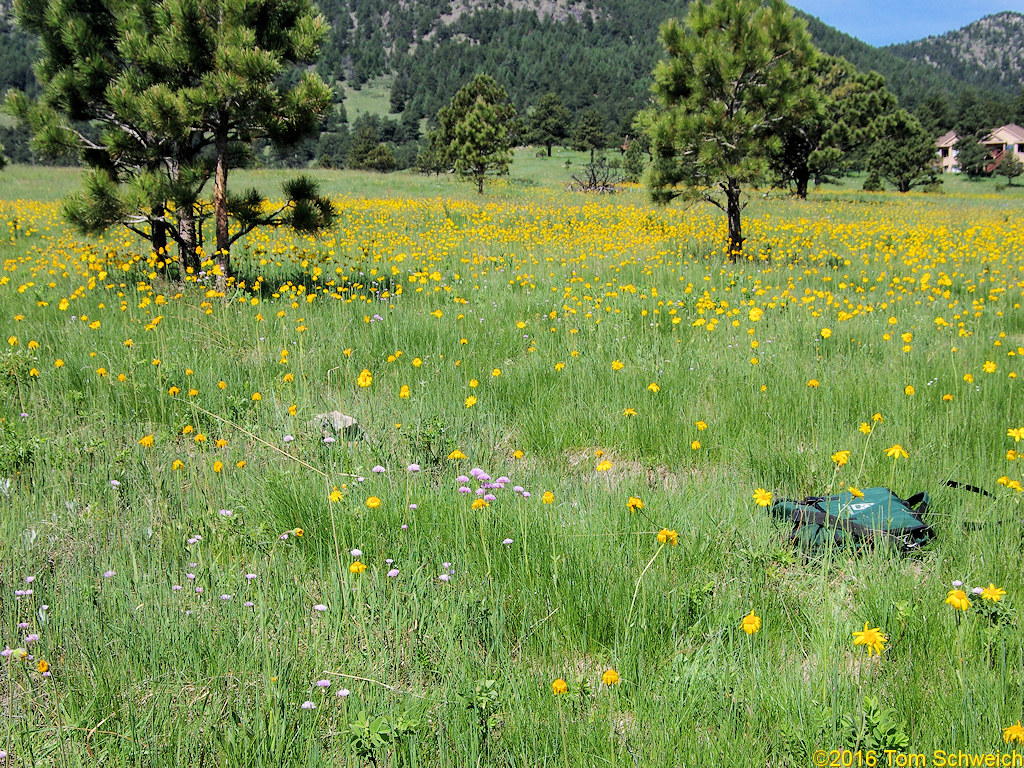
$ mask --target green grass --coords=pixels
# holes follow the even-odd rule
[[[343,85],[344,91],[344,104],[347,116],[350,122],[354,122],[357,117],[362,114],[372,114],[382,116],[399,117],[390,113],[390,96],[393,77],[389,75],[373,79],[364,84],[357,90],[347,83]]]
[[[52,202],[75,187],[75,171],[13,167],[4,171],[0,235],[0,479],[1,646],[29,651],[2,659],[0,745],[17,765],[462,766],[811,765],[815,749],[996,752],[1004,729],[1024,716],[1024,657],[1019,612],[1024,581],[1019,529],[1021,493],[996,481],[1021,481],[1011,430],[1024,426],[1018,405],[1024,332],[1020,193],[951,179],[941,195],[862,194],[856,182],[814,191],[808,201],[754,195],[745,215],[748,261],[723,266],[724,221],[705,206],[651,208],[640,189],[600,198],[566,192],[564,160],[519,152],[510,179],[492,182],[483,198],[455,178],[315,172],[340,209],[336,228],[312,240],[279,229],[241,240],[233,254],[240,281],[221,296],[205,279],[180,285],[156,273],[135,241],[113,231],[97,242],[67,234]],[[787,498],[838,491],[844,485],[930,491],[936,540],[910,556],[889,549],[794,551],[784,525],[752,501],[758,487]],[[310,420],[335,408],[359,418],[362,440],[325,442]],[[1008,591],[997,605],[976,597],[966,613],[943,603],[953,581]],[[478,510],[474,467],[510,481]],[[880,658],[852,644],[865,622],[889,637]],[[285,172],[235,172],[230,183],[273,189]],[[992,498],[943,486],[949,478],[990,489]],[[740,629],[751,610],[764,622],[752,637]],[[899,442],[911,456],[894,462],[885,450]],[[677,531],[678,546],[657,542],[660,529]],[[844,449],[853,453],[841,469],[829,457]],[[601,684],[610,668],[622,681]]]

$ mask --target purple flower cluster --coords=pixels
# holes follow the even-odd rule
[[[512,482],[510,478],[504,475],[493,478],[482,469],[475,467],[469,471],[469,476],[463,475],[458,476],[456,480],[460,485],[458,492],[462,494],[474,494],[489,503],[497,500],[496,491],[505,490]],[[530,498],[530,493],[518,484],[510,488],[512,492],[525,498]],[[479,484],[477,488],[470,487],[471,478]]]

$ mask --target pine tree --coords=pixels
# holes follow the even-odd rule
[[[438,175],[443,172],[450,170],[451,166],[448,161],[448,155],[447,146],[442,143],[439,131],[430,131],[427,136],[425,141],[420,148],[415,161],[415,167],[420,173]]]
[[[516,112],[508,97],[507,91],[490,76],[485,74],[478,74],[470,81],[461,87],[448,104],[441,108],[437,114],[438,126],[437,130],[439,144],[449,148],[455,139],[456,127],[474,107],[479,98],[494,109],[494,120],[507,127],[516,118]]]
[[[527,113],[526,130],[526,139],[529,143],[542,145],[546,148],[547,156],[551,157],[553,144],[568,138],[571,117],[568,111],[557,94],[550,92],[543,95],[532,109]]]
[[[860,73],[845,59],[822,55],[806,73],[817,96],[803,113],[792,112],[779,128],[780,147],[771,157],[772,169],[780,181],[791,184],[797,197],[806,198],[811,179],[821,182],[845,172],[854,163],[863,161],[863,154],[873,141],[877,120],[896,109],[896,99],[886,88],[884,79],[876,73]]]
[[[444,162],[431,151],[431,157],[423,159],[435,165],[453,167],[462,176],[476,181],[478,193],[482,194],[485,174],[507,174],[511,158],[509,128],[517,116],[504,88],[488,75],[480,74],[459,90],[448,104],[438,112],[438,128],[431,140],[431,145],[444,151]]]
[[[647,164],[647,154],[644,149],[641,142],[635,140],[630,142],[626,151],[624,154],[622,167],[625,180],[632,183],[638,183],[641,179]]]
[[[992,161],[991,155],[987,149],[978,139],[975,135],[969,134],[959,137],[956,145],[957,155],[956,159],[960,170],[973,180],[979,179],[990,175],[989,167]]]
[[[245,192],[233,209],[242,229],[233,235],[229,231],[229,202],[227,186],[232,144],[266,138],[281,144],[290,145],[318,130],[322,116],[331,103],[331,90],[317,74],[307,70],[293,87],[282,87],[277,81],[291,66],[315,61],[327,24],[314,10],[310,0],[198,0],[200,16],[195,33],[205,44],[207,57],[197,82],[183,91],[190,122],[211,142],[215,159],[213,198],[216,258],[221,284],[230,276],[230,245],[244,233],[267,222],[251,203],[260,197],[253,189]],[[326,225],[331,206],[304,181],[295,187],[308,196],[294,202],[303,206],[301,219],[317,226]]]
[[[937,150],[935,140],[912,115],[901,109],[883,118],[878,125],[879,136],[870,150],[868,161],[869,170],[891,184],[901,193],[905,193],[916,187],[941,183],[936,170]]]
[[[23,94],[9,94],[6,107],[32,129],[34,148],[53,155],[73,149],[92,167],[82,191],[67,201],[64,211],[75,226],[90,233],[119,223],[150,239],[155,252],[163,251],[168,233],[178,241],[186,270],[196,268],[198,198],[212,174],[215,179],[213,207],[221,282],[230,274],[229,250],[232,242],[257,226],[287,222],[322,225],[331,208],[304,179],[286,186],[300,196],[268,215],[260,196],[251,190],[234,201],[227,196],[227,170],[241,147],[263,137],[281,145],[293,143],[318,127],[319,117],[330,101],[330,91],[318,77],[308,72],[289,88],[278,82],[291,65],[314,57],[325,26],[307,0],[150,0],[16,0],[19,23],[39,36],[42,55],[38,68],[42,94],[34,101]],[[229,215],[239,224],[234,235],[228,229]],[[206,151],[213,149],[213,163],[206,159]],[[99,130],[83,130],[82,124],[97,126]]]
[[[455,128],[455,138],[450,148],[456,172],[476,182],[478,194],[483,194],[485,174],[507,175],[512,156],[508,144],[507,129],[497,120],[495,108],[480,97]]]
[[[610,139],[605,129],[603,116],[595,109],[589,108],[582,113],[573,131],[572,138],[573,147],[579,151],[590,151],[590,164],[593,165],[595,151],[607,148]]]
[[[652,197],[663,204],[679,196],[708,201],[727,213],[729,238],[729,260],[735,260],[742,251],[742,186],[765,180],[770,155],[780,147],[777,134],[782,123],[792,113],[804,114],[815,97],[806,73],[816,56],[802,21],[795,20],[792,10],[781,0],[699,0],[691,4],[685,27],[672,19],[661,27],[660,37],[668,55],[655,69],[653,89],[657,105],[641,117],[651,138],[653,161],[649,176]]]
[[[1006,177],[1008,186],[1013,186],[1013,179],[1024,174],[1024,166],[1019,157],[1009,148],[1004,151],[1002,156],[995,169],[995,172],[1000,175]]]
[[[381,143],[380,128],[380,121],[379,116],[367,113],[359,116],[353,126],[353,132],[350,140],[347,158],[348,167],[356,169],[366,169],[366,160]]]

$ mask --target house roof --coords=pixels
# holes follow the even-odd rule
[[[1019,144],[1024,143],[1024,128],[1016,124],[1007,124],[995,129],[992,133],[983,140],[982,144],[992,144],[997,143],[1001,144],[1014,143]]]
[[[953,147],[957,142],[959,137],[955,131],[950,131],[938,138],[936,144],[938,148]]]

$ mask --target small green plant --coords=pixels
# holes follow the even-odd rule
[[[28,436],[8,422],[0,420],[0,477],[9,477],[30,466],[39,447],[38,440]]]
[[[374,766],[378,766],[377,751],[386,745],[392,736],[392,727],[385,715],[378,715],[371,718],[365,710],[360,710],[353,720],[349,722],[346,734],[350,746],[362,760],[371,762]]]
[[[493,679],[477,680],[473,688],[459,695],[459,699],[467,709],[471,711],[475,717],[481,747],[485,749],[492,731],[500,724],[500,718],[497,712],[500,704],[501,694],[498,681]]]
[[[391,716],[383,715],[370,716],[365,710],[360,710],[349,724],[346,733],[349,745],[362,761],[378,766],[378,752],[389,744],[392,745],[395,766],[413,766],[417,765],[416,752],[416,739],[423,725],[423,720],[408,708],[404,706],[398,713]]]
[[[26,350],[21,348],[11,348],[3,351],[0,355],[0,386],[5,385],[12,388],[17,387],[18,383],[26,383],[31,377],[31,372],[38,364],[37,358]]]
[[[423,465],[429,467],[440,467],[444,465],[446,457],[456,447],[452,441],[450,434],[451,430],[445,420],[439,417],[433,417],[425,419],[405,435],[409,450],[419,461]]]
[[[840,730],[847,737],[850,750],[875,750],[880,752],[885,750],[906,751],[909,744],[909,738],[906,733],[904,723],[895,709],[882,706],[876,698],[865,696],[859,713],[855,715],[849,713],[843,716]]]

